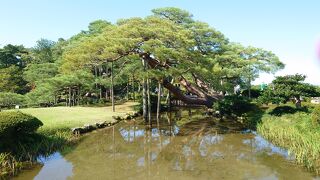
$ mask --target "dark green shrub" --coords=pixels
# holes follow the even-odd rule
[[[231,96],[227,96],[221,101],[215,103],[213,108],[219,111],[221,115],[230,115],[241,116],[251,110],[253,105],[252,105],[248,99],[242,96],[237,96],[233,95]]]
[[[311,115],[312,123],[315,125],[320,125],[320,106],[318,106],[315,108],[314,109]]]
[[[19,136],[23,136],[27,134],[31,134],[35,132],[39,127],[43,125],[43,123],[38,119],[37,118],[30,115],[19,112],[0,112],[0,139],[4,137],[11,138],[15,138]]]

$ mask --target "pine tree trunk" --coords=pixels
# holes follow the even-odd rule
[[[251,79],[249,77],[248,86],[248,98],[251,99]]]
[[[300,95],[299,97],[295,97],[295,105],[297,109],[301,108],[301,102]]]
[[[108,89],[106,89],[105,92],[105,99],[108,100],[109,99],[108,94]]]
[[[167,89],[167,94],[165,102],[168,104],[169,104],[170,95],[170,91],[168,90]]]
[[[132,88],[133,100],[135,103],[135,83],[134,85],[135,82],[134,75],[133,73],[132,82]]]
[[[100,91],[99,98],[101,101],[102,97],[102,86],[100,84]]]
[[[130,81],[128,76],[128,80],[127,78],[128,82],[127,80],[127,98],[126,96],[128,102],[129,98],[129,81]]]
[[[72,89],[72,106],[75,106],[75,89]]]
[[[68,104],[70,108],[71,106],[71,87],[69,87],[69,101]]]
[[[151,80],[149,79],[147,79],[147,92],[148,106],[148,120],[150,126],[151,124],[151,103],[150,92],[150,88]]]
[[[55,93],[54,98],[54,105],[58,104],[57,103],[57,95]]]
[[[68,95],[66,93],[65,101],[65,105],[67,108],[68,104]]]
[[[114,96],[114,89],[113,74],[113,61],[111,64],[111,94],[112,108],[113,112],[115,112]]]
[[[171,108],[171,93],[169,89],[167,90],[168,92],[166,99],[166,102],[168,106],[170,112]],[[172,79],[171,82],[172,84],[174,81],[174,79]]]
[[[94,64],[94,70],[95,80],[97,77],[97,68]],[[97,90],[98,86],[98,85],[95,81],[95,87]]]
[[[145,122],[147,123],[148,118],[148,114],[147,99],[147,84],[146,79],[147,78],[143,77],[142,91],[143,107],[143,117]],[[143,70],[146,71],[146,64],[144,60],[142,60],[143,66]]]
[[[142,90],[143,106],[143,117],[145,121],[146,123],[147,121],[148,114],[147,111],[148,111],[147,104],[147,83],[145,78],[143,78],[143,86]]]
[[[161,103],[161,84],[159,81],[158,86],[158,94],[157,109],[157,124],[159,124],[160,113]]]
[[[223,80],[221,78],[220,83],[221,87],[223,87]],[[220,95],[223,95],[225,93],[222,91],[220,91]]]
[[[110,86],[109,93],[109,99],[111,102],[112,98],[112,90]]]
[[[193,94],[197,95],[197,97],[191,97],[185,94],[180,88],[175,86],[167,80],[164,77],[163,83],[163,87],[164,87],[170,91],[175,98],[179,100],[184,102],[185,104],[204,105],[210,108],[212,107],[213,102],[217,101],[224,97],[225,93],[226,92],[221,92],[221,94],[216,93],[216,92],[212,94],[207,92],[199,87],[195,86],[192,83],[188,82],[181,74],[181,77],[179,77],[179,81],[180,85],[184,86],[185,89],[189,92]],[[151,68],[157,69],[157,66],[162,66],[160,62],[155,59],[151,57],[151,55],[147,53],[144,53],[140,55]],[[165,68],[169,67],[169,65],[164,65]],[[221,85],[223,83],[222,79],[221,81]]]
[[[166,80],[163,81],[163,86],[170,91],[170,95],[172,94],[177,99],[182,101],[187,104],[202,105],[204,105],[211,109],[213,102],[215,102],[217,98],[221,97],[213,97],[209,96],[207,97],[203,97],[193,98],[186,95],[178,88]]]
[[[103,74],[103,66],[101,64],[99,67],[99,72],[100,78]]]
[[[80,86],[78,86],[77,99],[77,104],[79,107],[80,103],[80,97],[81,95],[80,90]]]

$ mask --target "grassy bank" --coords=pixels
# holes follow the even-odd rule
[[[298,111],[291,111],[288,113],[283,112],[279,114],[280,113],[275,113],[274,106],[266,110],[262,116],[260,121],[257,126],[257,130],[260,134],[273,143],[286,149],[295,157],[297,163],[305,166],[310,170],[320,174],[320,141],[319,143],[320,135],[320,126],[312,123],[311,119],[311,115],[313,108],[309,106],[308,110]]]
[[[41,120],[44,124],[39,130],[40,133],[44,133],[59,130],[69,129],[73,127],[82,126],[85,124],[91,124],[96,122],[107,121],[112,121],[112,116],[116,116],[123,115],[128,112],[133,112],[133,106],[136,104],[132,102],[127,102],[116,106],[116,112],[112,112],[112,106],[104,107],[62,107],[40,108],[35,108],[21,109],[20,111],[34,116]]]
[[[60,150],[67,145],[75,143],[79,138],[74,136],[71,132],[70,128],[81,126],[85,124],[94,124],[95,122],[112,121],[112,116],[120,116],[133,111],[134,107],[137,103],[128,102],[116,106],[116,112],[112,112],[112,108],[110,106],[106,107],[61,107],[39,108],[30,108],[18,110],[24,113],[32,115],[36,117],[42,121],[43,126],[38,129],[36,136],[31,137],[22,143],[17,143],[12,145],[12,152],[0,152],[0,179],[9,175],[13,175],[23,168],[32,164],[38,155],[48,155],[55,151]],[[13,112],[17,110],[9,110]]]

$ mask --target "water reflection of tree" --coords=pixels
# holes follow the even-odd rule
[[[193,112],[186,112],[182,111],[180,117],[169,113],[165,116],[163,116],[159,124],[152,128],[146,128],[138,123],[133,122],[127,124],[123,123],[115,128],[105,130],[91,135],[87,138],[73,151],[65,157],[74,164],[74,179],[81,179],[89,178],[98,179],[108,179],[106,176],[114,175],[111,179],[163,179],[164,176],[170,179],[176,179],[193,178],[198,179],[243,178],[257,178],[268,177],[271,175],[278,176],[278,173],[286,173],[286,171],[280,168],[284,165],[283,161],[271,161],[269,156],[257,156],[255,150],[255,136],[251,134],[241,134],[237,133],[225,134],[219,134],[222,132],[226,133],[226,126],[232,132],[236,131],[234,123],[229,126],[224,122],[220,123],[211,119],[202,117],[201,121],[193,121],[197,114]],[[169,118],[174,116],[180,120],[187,119],[181,126],[177,127],[175,124],[176,119]],[[223,132],[218,128],[224,128]],[[245,174],[250,175],[246,177]]]

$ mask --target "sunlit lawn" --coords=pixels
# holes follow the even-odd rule
[[[110,121],[112,120],[112,116],[123,115],[126,113],[133,111],[133,107],[136,103],[131,102],[127,102],[120,105],[116,105],[116,112],[112,112],[112,106],[104,107],[60,107],[38,108],[34,108],[20,109],[22,112],[33,115],[42,121],[44,125],[39,129],[40,131],[44,130],[55,129],[62,129],[75,127],[82,126],[86,124],[92,124],[96,122]]]

